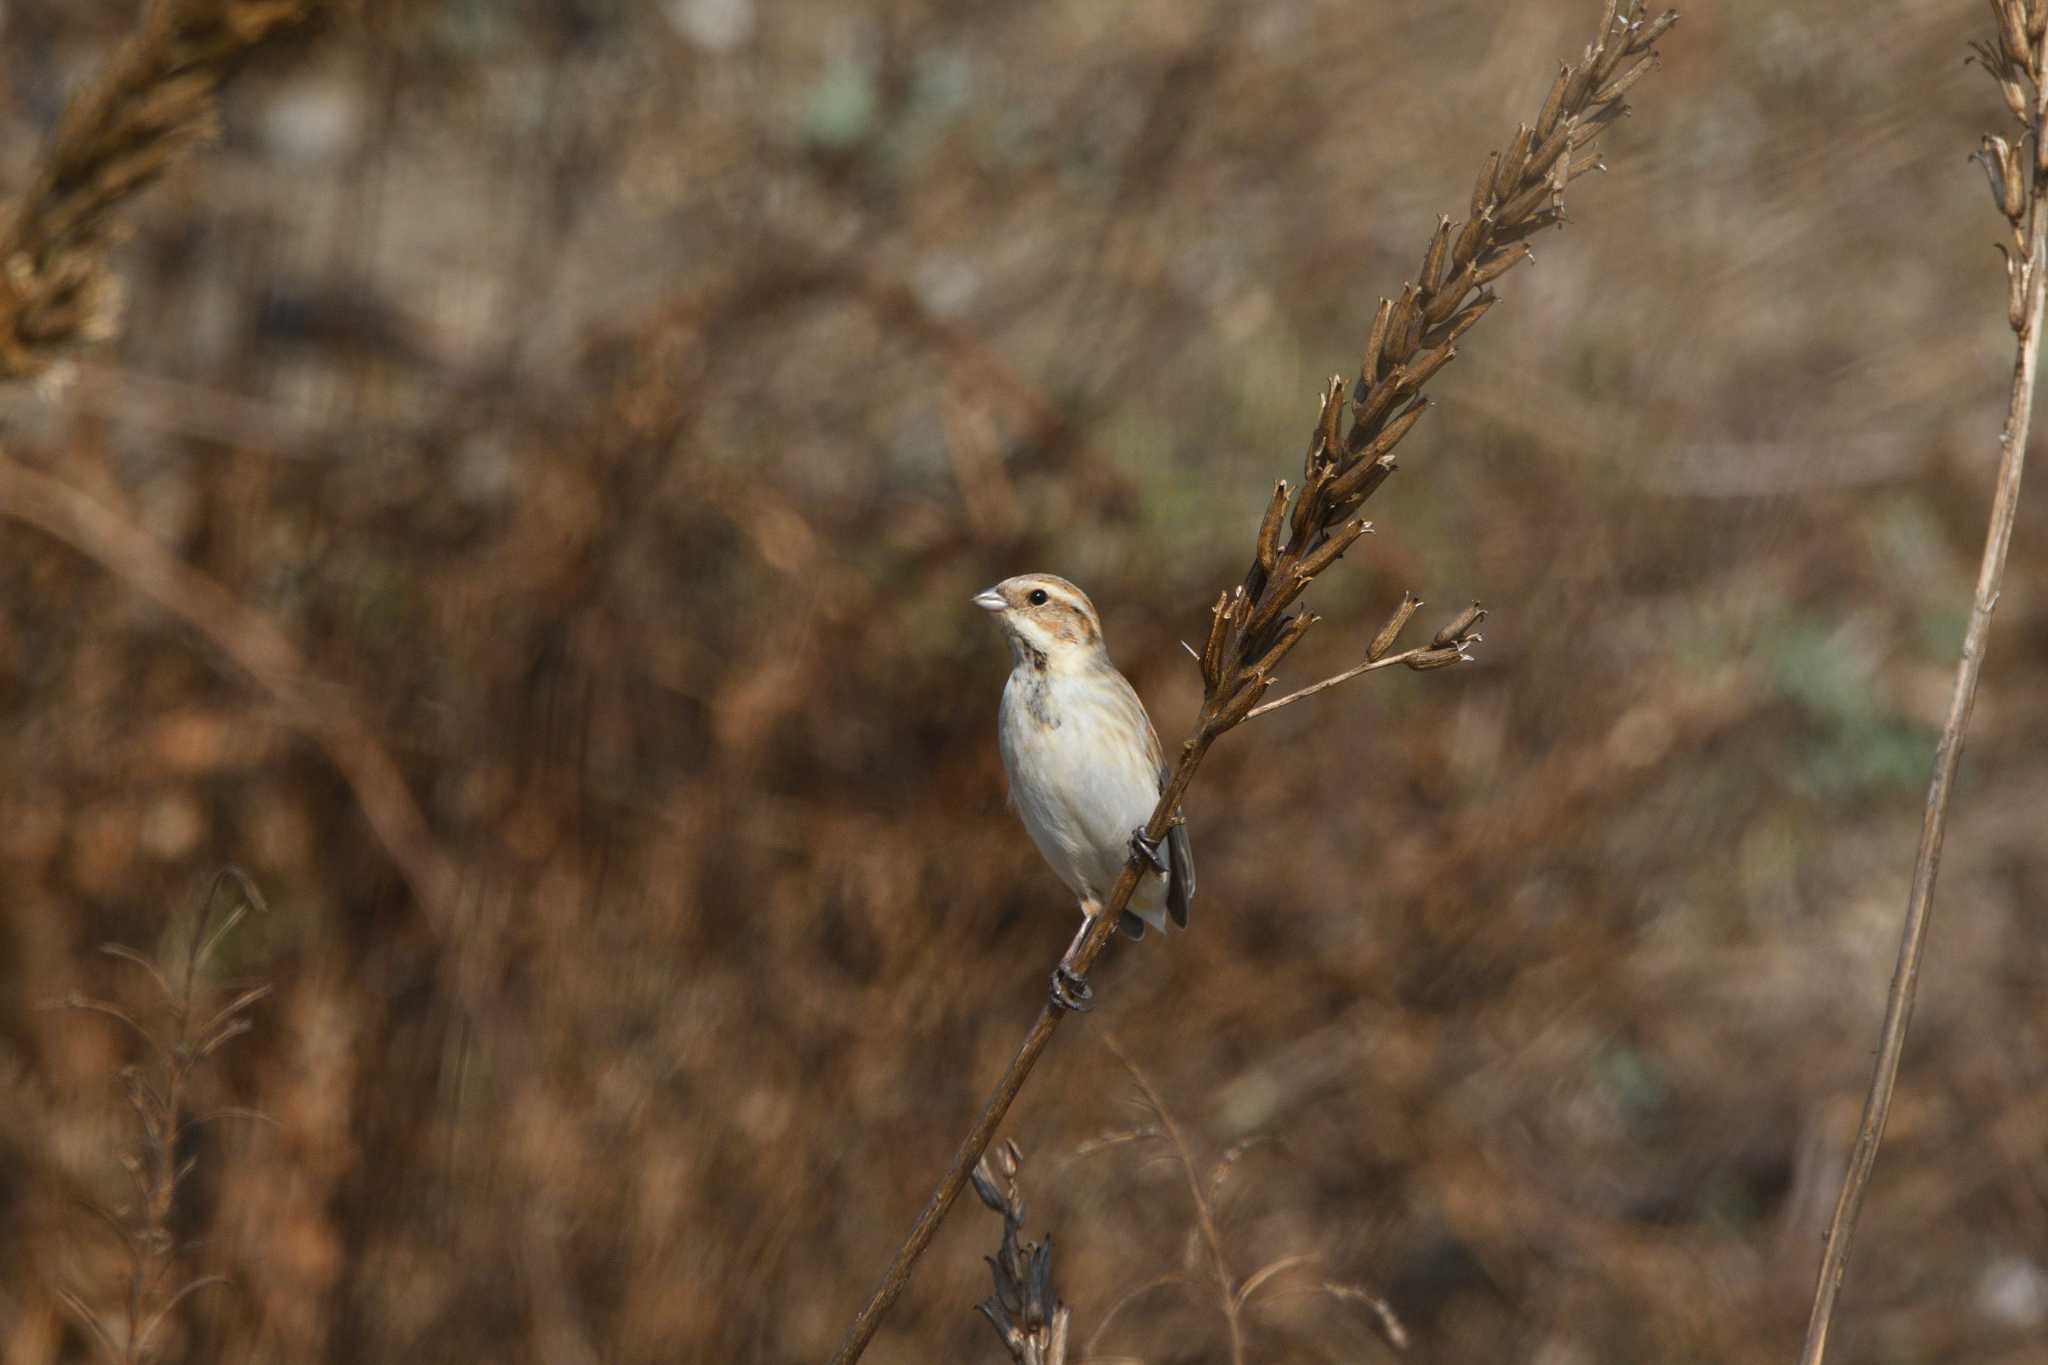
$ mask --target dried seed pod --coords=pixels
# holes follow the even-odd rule
[[[2009,110],[2017,121],[2024,124],[2028,121],[2027,98],[2025,89],[2017,79],[2005,74],[1997,74],[1996,78]]]
[[[1497,167],[1493,187],[1493,197],[1497,200],[1506,200],[1523,182],[1523,173],[1531,149],[1533,133],[1527,125],[1518,125],[1516,135]]]
[[[1425,334],[1425,344],[1438,345],[1453,343],[1474,325],[1498,300],[1498,295],[1489,292],[1482,295],[1467,308],[1448,320],[1446,324]],[[1529,252],[1527,259],[1533,259],[1533,252]]]
[[[1424,310],[1424,318],[1426,329],[1438,326],[1453,314],[1473,288],[1474,261],[1469,259],[1461,265],[1459,272],[1450,283],[1435,296]]]
[[[1336,460],[1342,448],[1339,438],[1345,384],[1341,376],[1334,376],[1327,384],[1320,399],[1318,419],[1304,456],[1303,477],[1308,481],[1318,464]]]
[[[1379,303],[1370,332],[1361,369],[1361,378],[1364,390],[1369,390],[1379,377],[1379,366],[1390,322],[1393,305],[1392,300],[1383,297]],[[1362,399],[1363,391],[1354,394],[1355,399]]]
[[[1404,591],[1403,599],[1369,645],[1367,652],[1367,662],[1377,662],[1387,654],[1407,624],[1424,602],[1411,592]]]
[[[1607,168],[1602,156],[1596,152],[1588,156],[1575,160],[1570,163],[1566,176],[1567,182],[1575,180],[1585,174],[1595,172],[1605,172]]]
[[[1395,304],[1388,331],[1384,357],[1397,366],[1405,361],[1412,352],[1412,346],[1405,345],[1407,336],[1417,310],[1417,292],[1413,284],[1406,284]]]
[[[1535,125],[1535,130],[1538,138],[1547,140],[1556,124],[1563,107],[1563,98],[1566,87],[1573,71],[1569,64],[1561,64],[1560,71],[1551,89]]]
[[[1575,69],[1567,83],[1562,103],[1566,111],[1577,112],[1585,108],[1594,75],[1590,59]]]
[[[1644,75],[1659,65],[1659,59],[1655,53],[1645,55],[1634,64],[1600,88],[1594,97],[1595,102],[1606,103],[1619,99]]]
[[[1531,214],[1547,202],[1555,206],[1556,190],[1549,182],[1545,181],[1528,186],[1511,201],[1500,208],[1500,220],[1505,225],[1516,223]]]
[[[1416,671],[1426,671],[1465,661],[1466,657],[1462,651],[1455,647],[1429,649],[1404,660],[1405,666]]]
[[[1253,671],[1259,675],[1270,676],[1273,671],[1320,617],[1306,611],[1283,619],[1278,637],[1273,644],[1253,667]]]
[[[1475,282],[1482,286],[1489,285],[1515,266],[1526,260],[1533,259],[1533,254],[1525,244],[1515,243],[1503,248],[1499,254],[1479,266],[1475,273]]]
[[[1473,627],[1483,620],[1487,614],[1480,603],[1475,600],[1435,634],[1432,640],[1432,645],[1439,648],[1453,646],[1466,639]]]
[[[1409,369],[1407,385],[1411,390],[1418,389],[1454,358],[1456,353],[1455,348],[1447,344],[1429,352],[1424,352]]]
[[[1492,200],[1492,189],[1499,162],[1499,153],[1490,153],[1475,185],[1471,202],[1470,217],[1477,221],[1484,215]]]
[[[1211,736],[1219,735],[1241,722],[1250,711],[1261,699],[1272,681],[1254,673],[1246,675],[1244,684],[1208,727]]]
[[[1498,235],[1497,245],[1504,246],[1520,241],[1546,228],[1563,224],[1565,216],[1561,208],[1552,207],[1540,210],[1521,222],[1503,229]]]
[[[1388,455],[1431,404],[1429,397],[1418,395],[1377,434],[1359,453],[1362,460],[1378,460]]]
[[[2002,163],[2003,194],[2001,207],[2005,216],[2017,226],[2027,210],[2029,192],[2027,172],[2016,149],[2006,148],[2003,153]]]
[[[1357,539],[1372,531],[1371,522],[1353,519],[1334,530],[1326,542],[1304,558],[1295,571],[1295,576],[1304,584],[1315,577],[1341,557]]]
[[[1432,237],[1421,266],[1419,285],[1423,294],[1432,294],[1441,282],[1450,240],[1452,221],[1448,216],[1440,216],[1438,226]]]
[[[1575,151],[1590,142],[1609,126],[1620,119],[1628,116],[1628,105],[1617,103],[1598,107],[1581,115],[1571,135],[1571,147]]]
[[[2048,0],[2031,0],[2028,10],[2026,25],[2026,32],[2031,39],[2038,39],[2048,32]]]
[[[1493,214],[1488,210],[1476,215],[1465,223],[1455,240],[1452,253],[1453,265],[1461,269],[1472,261],[1481,247],[1487,234],[1493,225]]]
[[[1543,176],[1570,148],[1570,134],[1578,124],[1575,116],[1562,121],[1531,155],[1528,173],[1533,176]]]
[[[1230,594],[1221,592],[1212,613],[1212,623],[1202,656],[1201,667],[1206,689],[1213,694],[1220,680],[1230,620]]]
[[[1596,89],[1607,83],[1622,60],[1628,55],[1625,35],[1614,33],[1612,24],[1603,29],[1600,50],[1592,61],[1593,83]],[[1602,97],[1596,94],[1593,98],[1597,103]]]
[[[1628,50],[1632,53],[1647,50],[1678,22],[1679,16],[1677,10],[1667,10],[1657,18],[1639,23],[1628,44]]]
[[[1334,479],[1336,467],[1333,462],[1319,462],[1308,477],[1295,502],[1291,522],[1294,544],[1298,547],[1305,543],[1304,539],[1310,529],[1319,519],[1325,491]]]
[[[1279,535],[1287,503],[1289,485],[1284,479],[1278,481],[1260,526],[1256,543],[1256,559],[1261,569],[1270,575],[1277,563],[1279,552]],[[1218,612],[1223,608],[1219,599]]]
[[[1327,499],[1333,512],[1341,516],[1370,496],[1396,468],[1396,461],[1389,452],[1376,458],[1358,461],[1331,486]],[[1414,412],[1397,419],[1379,439],[1384,440],[1398,425],[1403,434],[1420,414],[1419,407]]]
[[[1374,432],[1401,392],[1407,373],[1404,367],[1394,366],[1374,388],[1363,404],[1354,406],[1354,438],[1359,431]]]
[[[2023,69],[2030,69],[2032,53],[2026,30],[2026,21],[2018,6],[2013,4],[1999,4],[1994,2],[1993,8],[2000,22],[2000,41],[2005,54],[2013,64]]]

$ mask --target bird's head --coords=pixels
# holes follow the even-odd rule
[[[973,603],[994,614],[1010,643],[1017,660],[1042,666],[1091,660],[1104,648],[1099,617],[1085,593],[1071,582],[1051,574],[1033,573],[1010,577],[972,598]]]

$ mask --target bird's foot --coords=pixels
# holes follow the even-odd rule
[[[1132,830],[1130,845],[1132,853],[1150,867],[1153,871],[1162,876],[1169,876],[1170,864],[1163,848],[1163,840],[1153,840],[1148,838],[1143,827]]]
[[[1050,985],[1050,1000],[1055,1007],[1070,1012],[1086,1012],[1092,1008],[1092,989],[1083,976],[1070,971],[1063,962],[1052,974]]]

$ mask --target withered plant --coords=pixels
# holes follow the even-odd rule
[[[272,992],[268,983],[217,980],[213,964],[219,949],[252,909],[268,910],[259,890],[241,870],[229,865],[213,878],[195,914],[181,960],[158,963],[119,943],[102,945],[102,952],[143,972],[153,998],[150,1009],[133,1011],[111,1000],[71,994],[55,1006],[98,1014],[120,1023],[146,1049],[144,1058],[120,1071],[123,1096],[135,1123],[136,1144],[120,1161],[132,1185],[128,1201],[111,1208],[89,1206],[120,1242],[128,1262],[116,1309],[97,1308],[76,1288],[59,1289],[61,1300],[108,1360],[119,1365],[145,1365],[161,1356],[167,1328],[180,1304],[203,1289],[226,1283],[220,1274],[181,1275],[191,1246],[178,1239],[182,1194],[197,1164],[192,1141],[199,1129],[225,1119],[263,1119],[259,1112],[230,1105],[196,1106],[200,1074],[225,1045],[251,1029],[250,1011]]]
[[[988,1259],[993,1281],[993,1294],[977,1306],[1018,1365],[1066,1365],[1071,1312],[1059,1299],[1052,1277],[1053,1246],[1050,1234],[1042,1244],[1020,1238],[1025,1223],[1025,1206],[1019,1181],[1023,1155],[1014,1141],[1006,1141],[976,1163],[970,1178],[984,1205],[1003,1218],[1003,1229],[996,1255]]]
[[[1995,81],[2015,125],[2011,136],[1985,135],[1975,156],[1988,176],[1993,202],[2009,227],[2010,241],[1997,244],[2008,274],[2007,321],[2017,341],[1989,523],[1947,715],[1938,741],[1906,907],[1897,962],[1889,989],[1873,1072],[1834,1214],[1829,1226],[1801,1358],[1802,1365],[1821,1365],[1860,1212],[1883,1136],[1908,1033],[1931,917],[1950,801],[1979,681],[1993,613],[2000,597],[2016,517],[2040,350],[2048,231],[2048,0],[1989,0],[1997,31],[1994,39],[1972,42],[1975,59]]]
[[[1465,659],[1484,613],[1476,602],[1444,623],[1423,646],[1393,649],[1421,602],[1409,593],[1371,642],[1360,666],[1270,702],[1265,699],[1276,669],[1319,618],[1300,604],[1306,589],[1373,527],[1357,512],[1396,469],[1395,450],[1428,410],[1425,386],[1457,356],[1458,341],[1499,301],[1492,285],[1529,256],[1528,237],[1565,221],[1564,199],[1569,184],[1603,164],[1591,143],[1627,111],[1624,95],[1657,63],[1653,45],[1678,19],[1674,10],[1652,18],[1639,0],[1605,0],[1593,38],[1578,62],[1563,64],[1534,122],[1520,125],[1504,150],[1490,154],[1476,178],[1464,221],[1441,217],[1422,254],[1416,278],[1377,306],[1356,378],[1333,377],[1323,394],[1298,487],[1278,482],[1258,524],[1251,564],[1240,584],[1219,594],[1198,659],[1205,698],[1144,833],[1152,842],[1164,838],[1203,759],[1217,740],[1246,721],[1363,673],[1398,664],[1414,670],[1438,669]],[[887,1270],[832,1358],[836,1365],[859,1359],[1067,1011],[1055,997],[1046,1003]],[[1134,853],[1087,933],[1064,964],[1072,976],[1084,976],[1106,945],[1145,868]]]
[[[1315,1272],[1324,1259],[1316,1252],[1297,1252],[1278,1257],[1241,1276],[1236,1273],[1224,1242],[1220,1207],[1226,1184],[1251,1142],[1238,1143],[1205,1169],[1193,1143],[1152,1081],[1107,1029],[1101,1040],[1129,1076],[1152,1122],[1094,1145],[1100,1150],[1143,1141],[1163,1144],[1186,1185],[1201,1257],[1207,1259],[1206,1282],[1188,1274],[1170,1273],[1144,1281],[1119,1297],[1091,1331],[1083,1357],[1100,1360],[1096,1345],[1125,1308],[1153,1290],[1178,1287],[1202,1290],[1224,1323],[1231,1365],[1243,1365],[1247,1358],[1247,1323],[1253,1309],[1264,1302],[1305,1293],[1365,1309],[1372,1329],[1397,1350],[1408,1346],[1408,1333],[1384,1297],[1361,1286],[1330,1281]]]

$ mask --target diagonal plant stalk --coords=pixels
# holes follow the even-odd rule
[[[1205,700],[1144,832],[1153,842],[1166,837],[1201,762],[1218,738],[1259,712],[1276,668],[1318,618],[1293,606],[1312,582],[1372,527],[1352,513],[1395,471],[1394,449],[1426,412],[1425,384],[1456,357],[1456,342],[1498,301],[1490,286],[1530,254],[1524,241],[1537,230],[1564,223],[1563,196],[1569,182],[1602,164],[1589,144],[1625,112],[1622,96],[1657,63],[1653,44],[1678,20],[1675,10],[1650,18],[1640,0],[1605,0],[1594,40],[1577,64],[1563,65],[1534,124],[1519,126],[1506,151],[1490,154],[1475,183],[1468,218],[1457,227],[1442,217],[1426,246],[1416,280],[1378,306],[1356,380],[1333,379],[1325,390],[1298,490],[1279,482],[1260,520],[1252,562],[1239,586],[1219,595],[1199,660]],[[833,1365],[851,1365],[866,1349],[1067,1011],[1050,1001],[1037,1017],[878,1284],[832,1357]],[[1102,952],[1140,880],[1144,867],[1134,856],[1063,966],[1082,977]],[[1476,603],[1398,661],[1420,672],[1466,659],[1481,613]],[[1409,595],[1368,647],[1367,665],[1392,664],[1392,646],[1420,603]],[[1319,686],[1274,702],[1270,711]]]
[[[2008,321],[2016,337],[2016,353],[1991,514],[1949,709],[1939,740],[1906,907],[1898,958],[1887,997],[1878,1053],[1842,1188],[1829,1226],[1800,1363],[1818,1365],[1823,1361],[1857,1223],[1885,1129],[1916,995],[1953,788],[1978,685],[1993,613],[1999,600],[2018,505],[2040,349],[2048,260],[2048,89],[2048,0],[1990,0],[2000,33],[1992,43],[1973,43],[1977,59],[1994,78],[2021,133],[2013,142],[1987,135],[1977,156],[1987,170],[1995,203],[2012,231],[2011,247],[2000,244],[2008,272]]]

